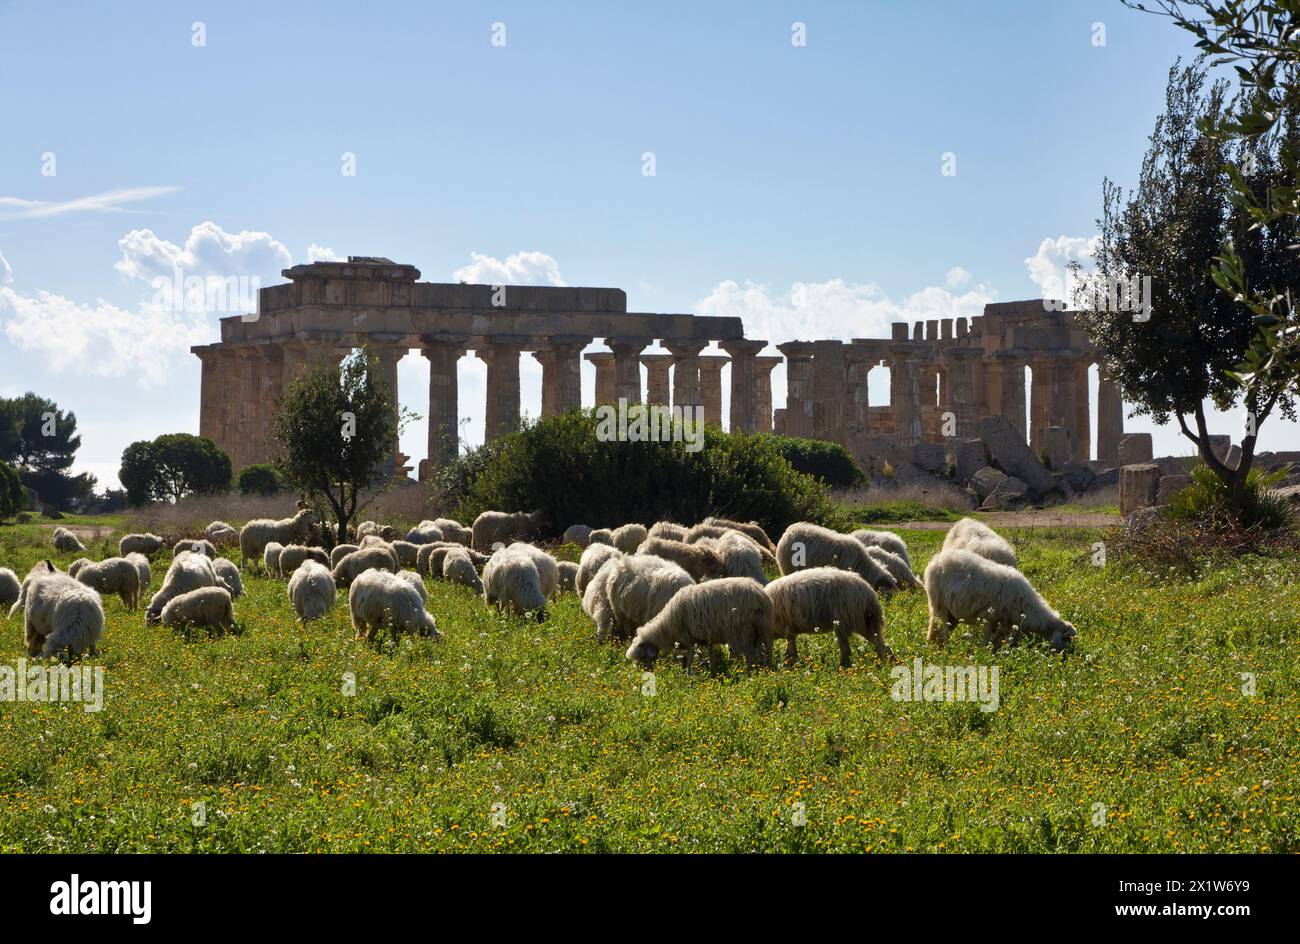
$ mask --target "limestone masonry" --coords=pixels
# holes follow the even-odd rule
[[[611,350],[584,355],[596,368],[596,402],[642,402],[702,408],[707,422],[722,423],[722,368],[730,365],[730,428],[839,441],[860,457],[912,453],[915,443],[972,439],[982,419],[1001,414],[1040,452],[1068,450],[1076,461],[1087,461],[1091,452],[1088,368],[1099,357],[1069,312],[1046,311],[1041,299],[987,305],[981,317],[894,324],[889,339],[793,340],[778,344],[786,363],[787,406],[772,410],[771,372],[783,358],[759,355],[768,341],[747,339],[740,318],[628,312],[625,291],[611,288],[500,286],[418,282],[419,270],[381,258],[352,257],[346,262],[319,262],[283,270],[288,283],[259,290],[259,313],[221,319],[221,342],[191,348],[202,361],[200,432],[230,454],[235,470],[271,457],[270,426],[284,385],[318,358],[340,359],[363,344],[376,354],[395,392],[399,359],[415,348],[429,360],[428,452],[430,468],[445,463],[457,453],[459,411],[456,362],[470,350],[487,365],[486,438],[516,430],[520,413],[519,358],[529,352],[543,367],[542,416],[581,406],[580,371],[584,348],[600,338]],[[1119,457],[1124,421],[1119,391],[1103,374],[1098,389],[1098,460],[1114,463]],[[880,365],[890,369],[890,405],[871,405],[868,399],[868,373]],[[1026,412],[1025,368],[1032,370],[1032,416]],[[725,355],[701,354],[714,341]],[[1068,431],[1068,437],[1046,433],[1051,426]],[[641,366],[647,370],[647,390],[642,392]],[[663,351],[645,353],[658,340]]]

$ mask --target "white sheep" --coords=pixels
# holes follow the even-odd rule
[[[6,617],[11,618],[24,608],[28,589],[35,580],[54,574],[60,573],[50,560],[46,559],[39,562],[32,567],[24,578],[20,585],[19,592]]]
[[[239,546],[239,533],[233,526],[223,521],[213,521],[205,528],[204,537],[216,547]]]
[[[425,608],[419,594],[409,582],[397,574],[380,570],[367,570],[357,576],[349,590],[349,605],[352,624],[358,638],[371,642],[381,629],[388,628],[395,640],[399,632],[405,631],[436,639],[440,637],[434,618]]]
[[[442,578],[451,582],[462,584],[471,588],[477,593],[483,593],[483,584],[465,547],[454,547],[443,550],[439,574]]]
[[[184,539],[176,543],[173,549],[173,556],[186,552],[199,553],[214,560],[217,555],[216,550],[213,544],[205,539]]]
[[[684,542],[688,531],[687,527],[668,521],[658,521],[648,529],[647,537]]]
[[[416,570],[435,579],[442,578],[442,569],[446,554],[453,549],[459,548],[463,549],[461,545],[445,541],[434,544],[421,546],[417,555]]]
[[[584,608],[596,623],[597,640],[627,639],[662,610],[677,593],[696,583],[688,572],[672,561],[652,555],[627,555],[612,559],[594,577],[583,599]]]
[[[961,549],[969,551],[997,563],[1012,567],[1018,567],[1018,561],[1014,550],[1008,542],[982,522],[972,518],[963,518],[950,528],[945,538],[942,550]]]
[[[1048,640],[1053,649],[1062,651],[1076,635],[1076,629],[1049,606],[1017,569],[960,547],[942,550],[931,559],[923,574],[929,606],[928,640],[941,646],[945,644],[952,629],[960,622],[983,623],[986,628],[986,639],[996,646],[1018,632],[1031,632]]]
[[[559,576],[559,588],[560,592],[573,592],[575,589],[576,579],[578,571],[578,564],[570,561],[557,561],[557,568]]]
[[[738,531],[747,535],[757,544],[770,552],[774,552],[775,546],[765,530],[756,521],[742,522],[720,517],[707,517],[702,524],[721,527],[726,529]]]
[[[896,555],[905,561],[910,570],[912,564],[907,545],[899,535],[893,532],[867,529],[859,529],[852,532],[850,536],[866,547],[879,547]]]
[[[699,523],[688,529],[684,538],[686,543],[694,543],[706,538],[717,539],[723,536],[729,529],[716,524],[704,523]]]
[[[368,535],[377,533],[379,529],[378,524],[372,520],[368,520],[362,522],[355,527],[355,536],[359,539]]]
[[[539,622],[546,619],[546,605],[547,597],[542,588],[542,580],[533,557],[508,548],[501,548],[492,555],[485,567],[482,575],[483,591],[485,603],[507,612],[512,611],[522,616],[530,614]]]
[[[611,531],[611,541],[616,548],[625,554],[635,554],[637,547],[648,538],[648,530],[645,526],[638,523],[627,523]]]
[[[831,567],[818,567],[798,571],[772,581],[764,589],[773,603],[774,637],[787,639],[786,664],[793,664],[797,659],[797,635],[809,633],[833,632],[838,640],[841,667],[852,666],[849,636],[855,633],[871,643],[882,662],[893,661],[893,654],[884,641],[884,615],[879,599],[869,583],[855,573]]]
[[[412,567],[416,566],[418,552],[421,545],[416,544],[405,540],[395,540],[391,542],[390,546],[397,555],[401,566],[406,567]]]
[[[125,536],[119,541],[119,550],[120,556],[125,557],[132,553],[140,553],[149,558],[160,551],[163,545],[163,539],[151,533],[133,533]]]
[[[893,552],[877,545],[870,545],[865,548],[868,556],[885,570],[895,580],[899,587],[913,589],[921,587],[920,579],[913,573],[908,562],[904,558]]]
[[[786,575],[798,570],[813,567],[829,566],[852,571],[867,580],[877,592],[896,591],[898,584],[881,566],[868,555],[864,546],[854,538],[808,522],[800,522],[789,526],[778,543],[776,554],[781,574]]]
[[[311,559],[324,565],[329,563],[330,557],[322,548],[299,545],[289,545],[282,549],[275,561],[275,575],[283,578],[291,575],[301,564],[304,560]]]
[[[578,573],[575,579],[575,590],[580,596],[585,594],[588,584],[602,566],[611,558],[622,554],[610,544],[595,543],[588,546],[580,557]]]
[[[427,603],[428,597],[428,591],[422,577],[418,574],[412,571],[404,570],[399,570],[396,575],[411,585],[419,595],[422,603]]]
[[[0,608],[8,608],[17,602],[20,592],[20,583],[15,572],[7,568],[0,568]]]
[[[178,595],[169,601],[161,612],[160,621],[165,627],[176,628],[201,627],[222,632],[233,630],[235,626],[231,594],[224,587],[213,586],[201,588]]]
[[[75,579],[81,568],[93,562],[88,558],[83,557],[72,561],[68,566],[67,573]]]
[[[229,558],[219,557],[212,561],[213,568],[220,584],[224,585],[231,595],[232,599],[239,599],[244,593],[241,573],[236,565]]]
[[[125,559],[131,562],[137,569],[139,576],[139,583],[142,596],[150,585],[152,572],[149,559],[145,554],[138,552],[131,552],[125,555]]]
[[[544,513],[538,510],[530,513],[519,512],[509,513],[490,511],[482,512],[475,520],[472,527],[472,547],[481,552],[492,552],[498,544],[503,546],[518,541],[528,541],[538,533],[544,521]]]
[[[725,562],[716,549],[700,543],[690,544],[669,539],[649,537],[636,549],[636,555],[652,555],[674,562],[687,571],[696,582],[729,576]]]
[[[287,593],[296,613],[301,621],[305,622],[321,618],[336,605],[337,591],[330,569],[313,559],[305,559],[293,573],[288,582]]]
[[[722,558],[728,577],[748,577],[762,584],[768,582],[764,567],[764,555],[771,559],[771,554],[764,549],[744,532],[728,529],[722,536],[716,539],[712,549]]]
[[[541,588],[544,596],[549,599],[556,594],[559,584],[559,574],[556,560],[544,551],[524,542],[515,542],[508,546],[507,550],[529,557],[533,560],[538,572]]]
[[[591,534],[593,529],[589,526],[584,524],[575,524],[570,526],[564,531],[561,543],[567,544],[572,543],[584,548],[588,546]]]
[[[689,669],[692,663],[694,646],[727,644],[732,655],[743,657],[751,668],[771,663],[773,640],[773,606],[763,587],[748,577],[729,577],[689,586],[680,590],[654,618],[640,628],[625,657],[651,670],[660,652],[675,646],[685,649],[685,665]]]
[[[464,526],[454,519],[446,518],[435,518],[432,523],[442,534],[444,540],[456,543],[466,547],[471,546],[473,534],[471,529]]]
[[[273,542],[283,545],[306,543],[310,538],[313,526],[319,526],[320,518],[307,507],[304,502],[300,501],[296,504],[299,510],[293,517],[284,519],[255,519],[244,525],[239,534],[239,542],[241,553],[241,566],[246,567],[249,561],[260,559],[267,544]]]
[[[212,560],[203,555],[185,552],[174,559],[165,576],[159,591],[153,595],[145,612],[146,623],[157,623],[160,619],[163,608],[174,598],[188,592],[206,587],[220,586],[224,588],[214,569]]]
[[[329,567],[332,569],[344,556],[361,549],[358,544],[345,543],[336,545],[330,552],[329,557]]]
[[[94,656],[104,631],[104,614],[98,593],[65,574],[48,569],[43,575],[30,575],[25,587],[24,612],[24,638],[29,656],[51,657],[62,656],[65,651],[74,659],[87,652]]]
[[[53,546],[58,551],[66,553],[85,552],[85,548],[78,538],[70,531],[60,526],[55,529],[53,535]]]
[[[424,545],[445,540],[441,530],[430,521],[426,521],[409,530],[405,537],[405,541],[416,546]]]
[[[276,577],[280,577],[279,564],[278,565],[279,557],[285,547],[278,542],[273,541],[267,543],[263,549],[263,567],[268,576]]]
[[[373,569],[381,570],[395,574],[401,567],[392,551],[385,546],[372,546],[350,553],[343,557],[333,569],[333,578],[339,588],[347,588],[363,572]]]
[[[594,545],[604,545],[614,547],[611,529],[595,529],[588,535],[588,548]]]
[[[77,581],[95,590],[102,595],[117,594],[128,610],[138,609],[142,589],[140,583],[140,572],[134,562],[122,557],[112,557],[99,562],[88,562],[79,568],[74,576]]]

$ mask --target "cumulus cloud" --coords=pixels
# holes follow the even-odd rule
[[[504,261],[481,253],[471,252],[471,263],[455,271],[452,276],[458,280],[473,284],[505,284],[562,286],[566,284],[560,274],[556,260],[551,256],[538,251],[524,251],[509,256]]]
[[[124,256],[114,266],[123,275],[151,282],[160,277],[171,279],[178,268],[186,276],[242,276],[278,280],[280,270],[292,264],[292,257],[288,249],[268,233],[252,231],[230,233],[208,220],[193,227],[183,247],[161,238],[149,229],[131,231],[117,243]]]
[[[124,188],[65,201],[53,201],[35,200],[0,195],[0,219],[43,218],[80,212],[125,212],[123,205],[177,192],[181,188],[173,186],[153,186],[149,187]]]
[[[1099,243],[1100,237],[1072,237],[1063,235],[1054,239],[1048,238],[1043,239],[1034,255],[1025,259],[1030,279],[1038,285],[1042,298],[1067,300],[1067,264],[1077,261],[1087,270],[1091,268],[1091,262]]]
[[[969,282],[971,275],[968,271],[958,265],[948,270],[945,277],[945,284],[950,289],[956,289],[960,288]]]
[[[312,263],[320,261],[329,262],[341,262],[346,261],[345,257],[339,255],[331,248],[320,246],[312,242],[308,249],[308,262]]]
[[[0,253],[0,285],[6,285],[12,283],[12,269],[2,253]]]

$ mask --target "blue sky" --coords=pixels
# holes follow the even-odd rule
[[[110,482],[128,441],[198,427],[198,364],[187,345],[216,338],[215,315],[151,313],[149,276],[178,261],[200,273],[256,275],[271,285],[282,267],[320,255],[382,255],[420,267],[426,281],[504,274],[516,280],[625,287],[632,310],[742,315],[753,338],[846,337],[884,334],[891,319],[978,313],[985,301],[1039,297],[1041,278],[1094,232],[1103,176],[1131,184],[1163,97],[1166,71],[1192,44],[1166,20],[1129,11],[1114,0],[1001,2],[693,3],[59,4],[0,1],[0,395],[36,389],[77,413],[84,430],[82,464]],[[482,364],[462,360],[462,406],[473,440],[481,437]],[[403,402],[423,414],[425,364],[413,355],[402,362]],[[1265,425],[1262,448],[1300,448],[1295,427]],[[526,358],[525,407],[537,410],[539,370]],[[1170,428],[1157,432],[1157,452],[1184,454],[1188,449]],[[417,459],[424,453],[418,428],[403,441]],[[806,23],[807,46],[791,45],[793,23]],[[956,154],[957,175],[940,175],[943,153]],[[356,176],[341,174],[343,153],[355,154]],[[642,175],[643,153],[654,152],[655,176]],[[505,46],[492,45],[494,23],[505,24]],[[206,45],[194,45],[194,23],[203,24]],[[1239,421],[1223,417],[1220,431],[1236,433]]]

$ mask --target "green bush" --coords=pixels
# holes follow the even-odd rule
[[[1167,513],[1172,518],[1183,521],[1215,522],[1232,517],[1230,488],[1204,464],[1197,464],[1190,472],[1192,483],[1172,496]],[[1241,514],[1236,516],[1236,523],[1242,527],[1266,530],[1290,529],[1294,523],[1292,508],[1286,500],[1275,493],[1272,488],[1286,475],[1286,468],[1269,474],[1253,467],[1246,476]]]
[[[865,475],[846,448],[840,443],[767,434],[762,434],[762,438],[771,442],[796,471],[813,476],[831,487],[850,487],[858,485],[865,481]]]
[[[237,479],[237,487],[241,495],[256,495],[269,496],[278,493],[283,487],[281,480],[271,465],[267,464],[255,464],[243,468],[240,472]]]
[[[4,520],[14,516],[23,509],[25,503],[21,480],[16,470],[6,462],[0,461],[0,520]]]
[[[810,476],[797,472],[783,457],[770,436],[727,433],[716,427],[706,427],[703,448],[691,452],[684,442],[623,441],[598,439],[595,410],[575,411],[541,420],[494,442],[485,457],[466,456],[448,476],[472,475],[456,508],[461,520],[469,521],[486,509],[509,511],[541,509],[553,534],[579,521],[599,528],[637,521],[647,524],[666,519],[692,524],[711,514],[756,521],[774,535],[796,520],[826,521],[834,512],[823,485]]]

